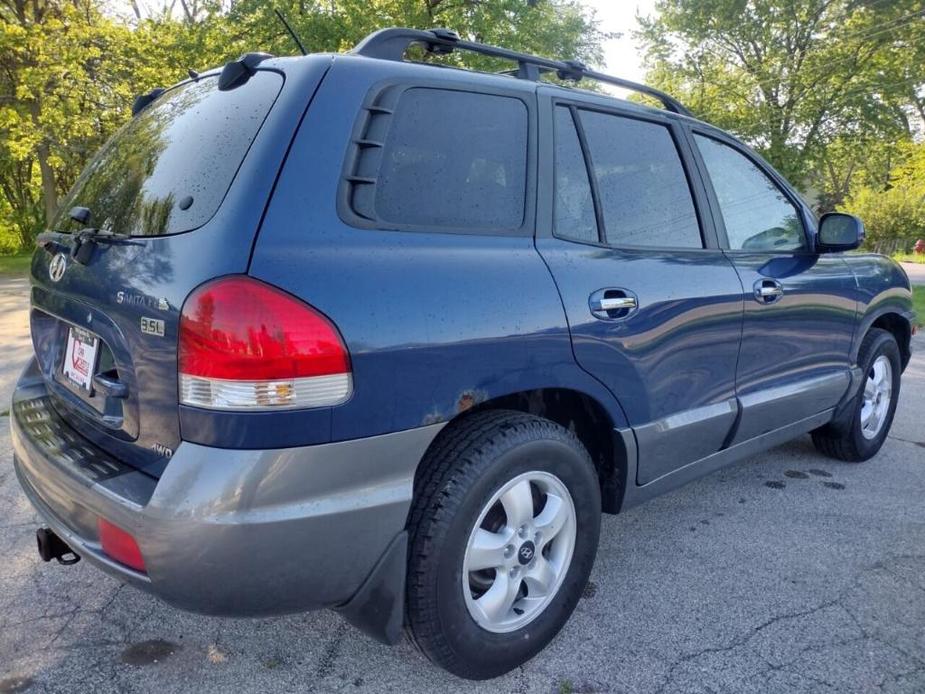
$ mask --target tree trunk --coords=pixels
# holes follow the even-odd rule
[[[45,224],[50,225],[57,211],[58,204],[55,175],[54,171],[49,162],[50,152],[47,143],[43,142],[37,147],[37,158],[39,165],[41,176],[45,217]]]
[[[54,171],[50,164],[50,147],[44,138],[37,146],[36,153],[40,170],[46,226],[50,224],[57,211],[58,204],[56,183]],[[30,105],[31,116],[34,127],[41,132],[39,116],[41,112],[41,107],[39,101],[33,101]]]

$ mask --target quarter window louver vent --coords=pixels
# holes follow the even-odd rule
[[[372,102],[364,105],[363,116],[355,129],[347,161],[348,169],[345,180],[348,190],[349,205],[352,211],[361,218],[372,222],[376,221],[375,206],[375,188],[386,137],[394,108],[384,105],[387,100],[395,101],[400,91],[395,89],[386,89],[374,95]]]

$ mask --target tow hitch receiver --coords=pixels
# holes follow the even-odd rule
[[[36,535],[38,550],[39,554],[43,561],[48,562],[55,558],[60,564],[67,565],[76,564],[81,558],[58,536],[53,531],[48,528],[43,527],[36,530]]]

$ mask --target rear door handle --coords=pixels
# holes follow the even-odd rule
[[[754,294],[757,301],[762,304],[770,304],[775,302],[783,296],[784,292],[783,287],[779,281],[772,279],[760,279],[754,283]]]
[[[622,297],[615,297],[603,298],[598,302],[599,310],[606,311],[637,308],[637,301],[635,297],[627,296]]]
[[[93,376],[93,383],[95,388],[106,396],[118,399],[123,399],[127,397],[128,393],[128,387],[117,379],[109,377],[100,373]]]
[[[638,307],[638,301],[635,295],[624,289],[611,288],[598,290],[589,297],[589,307],[592,314],[597,318],[604,320],[610,320],[622,318],[626,316]]]

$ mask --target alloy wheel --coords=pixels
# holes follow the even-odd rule
[[[886,419],[892,395],[892,366],[887,356],[881,354],[876,359],[869,370],[864,389],[862,406],[860,412],[861,432],[865,439],[873,439],[879,434]]]
[[[469,538],[463,562],[462,584],[466,605],[471,616],[482,628],[495,633],[509,632],[521,628],[538,617],[555,596],[568,572],[575,546],[577,524],[574,504],[567,488],[555,475],[533,470],[517,476],[501,487],[483,508]]]

